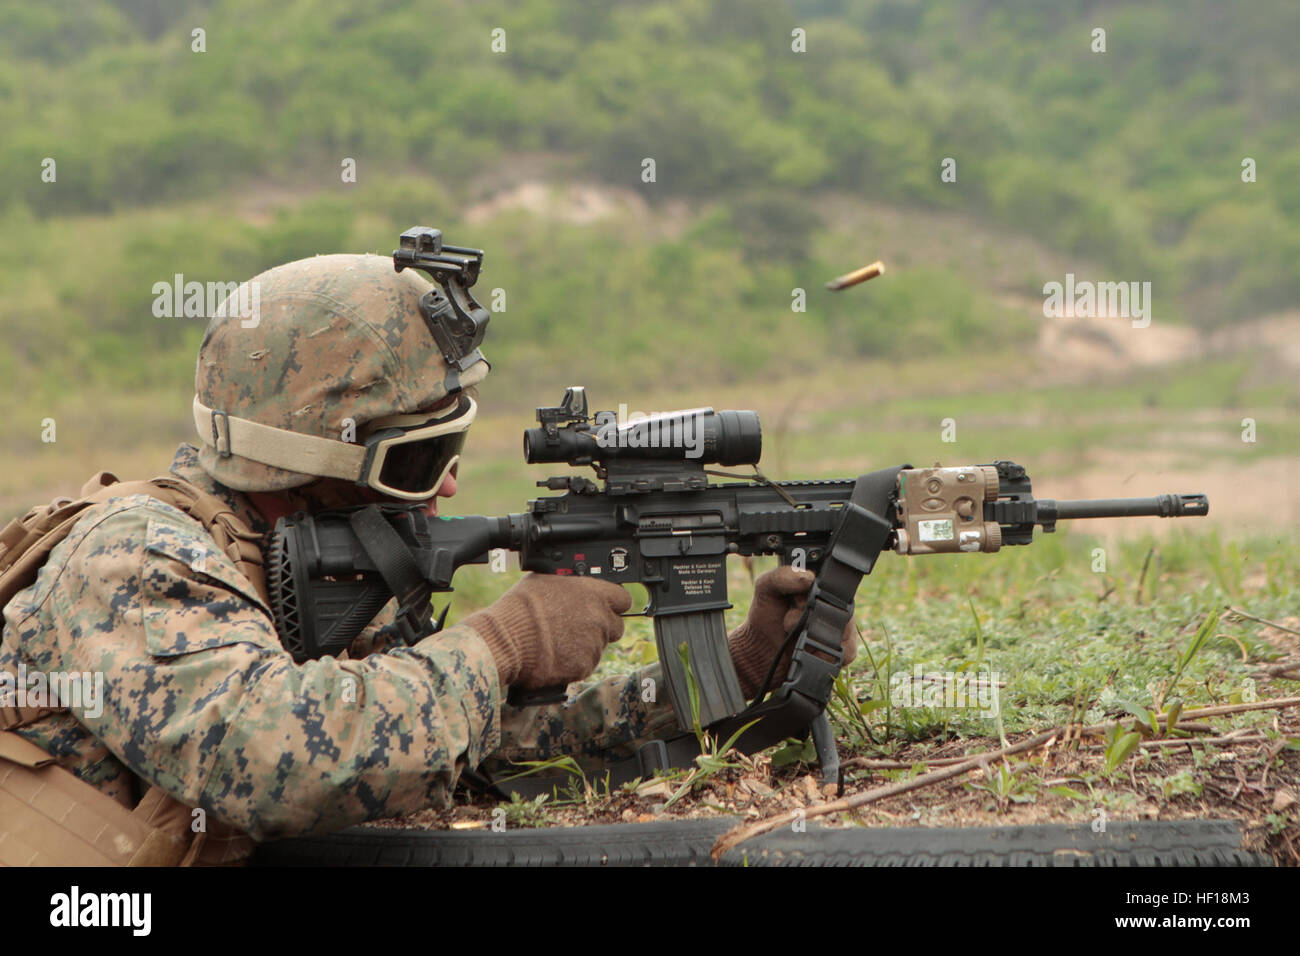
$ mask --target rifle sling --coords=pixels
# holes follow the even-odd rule
[[[742,735],[737,745],[746,753],[763,749],[789,737],[802,736],[830,699],[841,662],[841,636],[852,617],[855,594],[863,576],[871,572],[894,527],[890,516],[901,465],[859,476],[808,598],[805,611],[795,629],[799,633],[786,681],[769,697],[711,728],[725,738],[751,721],[762,719]]]
[[[371,506],[354,512],[349,519],[353,531],[380,573],[385,583],[397,599],[399,605],[395,623],[405,642],[409,645],[433,632],[430,588],[411,553],[410,549],[388,522],[377,507]]]

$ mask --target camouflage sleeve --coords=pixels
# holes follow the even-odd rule
[[[632,755],[642,743],[678,732],[670,703],[657,703],[662,678],[660,665],[655,664],[624,675],[576,686],[564,704],[516,709],[503,702],[501,706],[501,746],[487,757],[484,767],[493,773],[507,772],[511,762],[548,759],[563,755],[574,756],[585,769],[595,769],[604,761]],[[354,659],[402,645],[394,630],[396,602],[390,602],[353,643],[348,654]]]
[[[585,771],[597,770],[604,761],[632,756],[639,746],[649,740],[676,734],[677,724],[662,682],[660,664],[654,664],[627,674],[584,685],[563,704],[524,708],[501,707],[501,746],[491,754],[484,768],[495,774],[510,772],[511,762],[548,759],[559,756],[572,756]]]
[[[324,659],[297,666],[281,647],[262,601],[198,525],[175,509],[146,497],[114,499],[56,549],[24,606],[5,609],[27,658],[41,668],[103,674],[104,690],[101,714],[73,710],[77,719],[133,772],[259,839],[331,829],[446,802],[462,765],[476,766],[497,744],[500,697],[496,669],[485,644],[470,628],[453,627],[414,646],[355,660]]]

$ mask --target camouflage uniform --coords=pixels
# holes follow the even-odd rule
[[[565,705],[504,711],[493,658],[474,630],[458,625],[409,647],[386,647],[383,618],[358,640],[382,648],[358,660],[323,659],[296,665],[281,646],[266,606],[197,522],[154,498],[119,497],[86,512],[68,539],[56,547],[35,584],[6,605],[0,670],[103,672],[105,688],[102,716],[58,714],[18,731],[82,779],[128,805],[140,796],[140,777],[260,839],[323,831],[445,803],[460,771],[492,756],[495,763],[568,754],[600,757],[630,754],[640,740],[667,733],[674,725],[669,706],[641,702],[642,678],[657,675],[655,668],[592,685]],[[177,453],[171,471],[229,502],[255,532],[270,530],[244,496],[213,481],[198,467],[196,449],[185,444]]]
[[[672,731],[671,707],[641,702],[642,673],[594,685],[565,705],[504,711],[496,666],[484,640],[468,626],[454,626],[411,647],[388,647],[385,622],[393,619],[391,604],[343,659],[326,658],[296,665],[281,645],[265,602],[198,522],[162,501],[140,495],[112,499],[83,513],[69,537],[56,546],[35,582],[5,606],[0,671],[93,672],[104,676],[103,713],[93,717],[82,708],[46,717],[17,733],[56,757],[62,766],[130,808],[149,782],[260,840],[326,830],[446,803],[461,770],[492,760],[628,755],[642,739]],[[214,319],[205,337],[196,375],[197,391],[210,407],[236,410],[269,426],[325,437],[337,436],[349,418],[357,428],[384,415],[427,409],[443,397],[442,362],[416,312],[416,300],[430,286],[409,271],[395,277],[390,259],[322,256],[264,273],[261,324],[241,324],[238,315]],[[243,491],[285,491],[313,481],[312,475],[219,455],[183,444],[171,471],[227,502],[250,529],[264,536],[270,528]],[[461,384],[472,386],[487,370],[471,368]]]

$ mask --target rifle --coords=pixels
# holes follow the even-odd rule
[[[619,424],[612,411],[589,416],[584,388],[572,387],[558,406],[537,408],[538,427],[524,430],[525,461],[590,466],[602,484],[580,475],[550,477],[536,484],[561,494],[532,499],[526,513],[428,519],[418,506],[374,505],[279,519],[267,555],[275,625],[296,661],[341,652],[392,597],[398,598],[398,631],[410,643],[436,631],[431,594],[449,591],[457,568],[488,562],[494,548],[515,551],[524,570],[561,575],[598,575],[617,584],[641,583],[650,597],[642,613],[653,617],[658,655],[681,735],[647,744],[635,758],[612,768],[612,784],[690,762],[699,751],[693,729],[697,722],[724,739],[746,727],[735,745],[748,753],[812,731],[825,777],[833,780],[838,761],[825,709],[841,664],[841,636],[852,615],[857,586],[887,548],[903,555],[992,553],[1004,546],[1031,544],[1036,526],[1049,534],[1060,520],[1146,516],[1179,517],[1209,514],[1204,494],[1068,501],[1034,498],[1026,469],[1011,461],[951,467],[892,467],[844,480],[770,481],[759,472],[761,433],[757,412],[697,408]],[[752,702],[744,700],[729,652],[723,615],[727,602],[726,556],[770,555],[816,574],[805,609]],[[704,466],[753,465],[756,478],[710,484],[709,477],[746,478]],[[563,699],[563,688],[509,697],[519,706]],[[793,644],[792,664],[773,688],[776,664]]]

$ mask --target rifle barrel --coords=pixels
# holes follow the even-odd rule
[[[1153,497],[1050,501],[1045,499],[1038,500],[1038,509],[1040,516],[1054,511],[1056,520],[1095,518],[1150,516],[1171,517],[1208,515],[1209,503],[1205,494],[1166,494]]]

